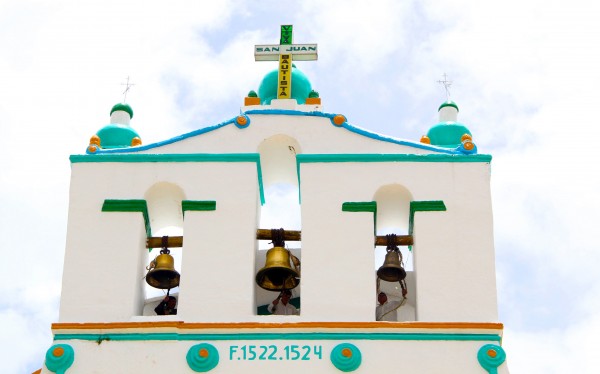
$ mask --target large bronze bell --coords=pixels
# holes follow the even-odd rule
[[[256,282],[258,286],[266,290],[273,291],[280,291],[286,289],[292,289],[298,286],[300,281],[300,275],[290,264],[290,252],[282,247],[276,246],[267,252],[266,257],[265,266],[259,270],[256,276]]]
[[[406,276],[406,271],[402,267],[400,262],[399,253],[393,250],[387,252],[383,265],[379,268],[377,272],[377,276],[384,281],[393,282],[399,281],[403,280]]]
[[[167,250],[167,251],[162,250],[160,255],[158,256],[152,261],[147,269],[149,270],[146,276],[146,282],[152,287],[160,289],[170,289],[179,286],[180,278],[180,274],[174,269],[174,260]]]

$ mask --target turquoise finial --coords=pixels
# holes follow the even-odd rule
[[[133,109],[127,104],[120,103],[113,106],[111,110],[111,123],[101,128],[96,134],[99,139],[100,148],[108,149],[113,148],[121,148],[130,147],[137,144],[133,139],[138,137],[137,141],[139,141],[140,136],[133,128],[129,126],[129,119],[123,117],[127,116],[125,115],[112,114],[116,112],[125,112],[129,114],[130,118],[133,116]]]
[[[292,70],[292,89],[291,98],[296,99],[298,104],[305,104],[306,98],[308,98],[312,88],[311,84],[307,76],[293,65]],[[276,69],[266,74],[259,86],[258,95],[261,99],[261,104],[265,105],[269,105],[273,99],[277,99],[278,95],[277,93],[278,87],[278,77],[279,71]]]
[[[428,131],[427,136],[430,140],[430,144],[433,145],[446,148],[457,148],[464,142],[463,135],[473,136],[472,135],[468,128],[461,123],[457,122],[458,105],[454,101],[448,100],[440,105],[437,112],[440,112],[440,121]],[[446,111],[442,109],[447,108]]]

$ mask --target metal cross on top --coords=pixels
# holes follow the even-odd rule
[[[450,93],[449,89],[452,84],[452,81],[448,81],[446,73],[443,74],[444,80],[438,80],[437,82],[444,85],[445,90],[446,94],[446,99],[449,100],[450,100]]]
[[[135,85],[135,84],[129,82],[129,75],[127,78],[127,82],[125,83],[121,83],[121,85],[125,85],[126,87],[124,91],[123,92],[124,97],[123,99],[123,103],[127,102],[126,101],[126,98],[127,94],[131,87]]]
[[[275,61],[279,60],[278,89],[278,99],[290,99],[292,87],[291,71],[292,67],[292,59],[302,61],[317,60],[317,44],[292,44],[292,37],[293,25],[281,25],[281,36],[279,45],[256,45],[254,54],[256,61]]]

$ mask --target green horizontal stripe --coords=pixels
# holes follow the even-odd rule
[[[138,212],[142,213],[144,220],[147,237],[151,237],[151,229],[149,217],[148,212],[147,203],[145,200],[137,199],[120,200],[114,199],[106,199],[103,204],[102,208],[102,212]]]
[[[459,155],[437,154],[299,154],[297,157],[297,163],[316,163],[339,162],[490,162],[492,158],[491,155]]]
[[[163,341],[167,340],[172,341],[194,341],[198,340],[215,341],[250,340],[404,340],[449,341],[501,341],[500,336],[495,334],[454,334],[418,333],[331,333],[316,332],[312,333],[250,333],[228,334],[190,334],[168,333],[143,333],[137,334],[133,333],[125,334],[56,334],[53,340],[77,340],[100,341],[106,340],[111,341],[143,341],[154,340]]]
[[[425,211],[446,211],[446,206],[442,200],[433,200],[431,201],[413,201],[410,203],[409,224],[409,235],[413,235],[414,225],[414,217],[416,212]],[[409,250],[412,250],[412,246],[413,245],[409,246]]]
[[[106,199],[103,204],[102,209],[103,212],[147,212],[147,204],[145,200],[137,199],[120,200],[112,199]]]
[[[373,224],[374,234],[376,237],[377,217],[377,203],[375,200],[370,202],[344,202],[342,205],[342,211],[347,212],[369,212],[373,213]]]
[[[71,163],[109,163],[113,162],[126,163],[172,162],[254,162],[256,163],[261,205],[265,203],[260,156],[258,153],[244,153],[222,154],[205,154],[199,153],[197,154],[113,154],[71,155],[70,158]]]
[[[377,203],[373,201],[374,202],[344,202],[342,205],[342,211],[351,212],[371,212],[376,213],[377,209]]]
[[[182,203],[182,208],[183,212],[188,211],[212,211],[216,210],[216,201],[199,201],[187,200],[183,200]]]
[[[446,207],[443,201],[439,200],[432,201],[412,201],[410,204],[410,210],[411,214],[417,211],[446,211]]]
[[[69,160],[73,163],[116,162],[134,163],[147,162],[260,162],[260,155],[256,153],[237,153],[235,154],[111,154],[89,155],[71,155]]]

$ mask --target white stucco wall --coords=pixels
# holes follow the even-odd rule
[[[216,265],[222,265],[220,258],[239,257],[241,252],[246,256],[229,262],[227,269],[231,269],[230,279],[253,271],[253,249],[255,245],[256,212],[258,205],[258,188],[256,164],[251,162],[237,163],[76,163],[72,165],[72,179],[70,195],[70,208],[60,313],[59,320],[72,322],[85,321],[125,321],[142,314],[145,267],[147,263],[143,214],[131,212],[101,212],[104,199],[143,199],[148,188],[161,180],[181,186],[189,200],[213,200],[217,202],[217,211],[187,212],[184,230],[185,241],[183,251],[182,284],[195,284],[205,289],[214,288]],[[197,312],[199,307],[186,295],[190,292],[181,287],[179,309]],[[229,281],[218,290],[229,290]],[[251,285],[236,293],[247,293]],[[243,287],[244,282],[233,282],[239,287]],[[201,313],[193,318],[202,318]]]
[[[415,201],[443,200],[447,208],[446,212],[418,212],[415,217],[414,236],[414,292],[410,301],[415,306],[417,321],[497,321],[491,201],[489,187],[489,164],[485,162],[410,162],[346,162],[300,163],[300,178],[302,233],[302,279],[299,291],[302,297],[302,321],[373,321],[375,290],[373,244],[373,213],[342,212],[342,203],[372,201],[380,187],[397,184],[405,188]],[[217,211],[187,212],[183,224],[184,246],[182,253],[181,283],[177,316],[155,317],[196,321],[287,321],[285,316],[256,316],[257,301],[254,282],[257,244],[255,233],[259,211],[259,186],[256,164],[252,162],[135,162],[95,163],[79,162],[72,165],[71,197],[60,322],[139,320],[143,303],[143,279],[146,262],[144,223],[140,213],[100,212],[104,199],[144,199],[150,188],[161,182],[171,183],[187,200],[216,200]],[[251,124],[242,130],[232,125],[135,154],[256,153],[264,140],[276,136],[295,144],[303,154],[387,153],[392,154],[415,154],[436,153],[432,150],[375,140],[332,125],[327,117],[250,114]]]
[[[301,165],[301,184],[303,223],[303,241],[306,247],[319,244],[325,248],[337,248],[336,244],[348,239],[346,249],[322,262],[329,267],[335,258],[344,263],[339,266],[348,270],[361,286],[368,285],[369,292],[358,293],[352,288],[345,287],[343,282],[333,285],[340,300],[350,300],[347,307],[372,303],[374,280],[370,271],[373,267],[372,244],[372,214],[341,212],[341,205],[348,201],[368,201],[379,186],[395,183],[402,184],[413,194],[415,201],[443,200],[447,208],[446,212],[416,212],[414,245],[417,321],[497,321],[497,312],[491,210],[489,191],[489,163],[439,163],[383,162],[378,163],[321,163]],[[324,228],[331,229],[335,235],[328,237],[322,232],[309,239],[310,234]],[[362,221],[358,218],[347,218],[348,215],[370,217]],[[309,253],[305,248],[305,262]],[[359,248],[369,255],[364,257]],[[303,280],[306,284],[312,280]]]

